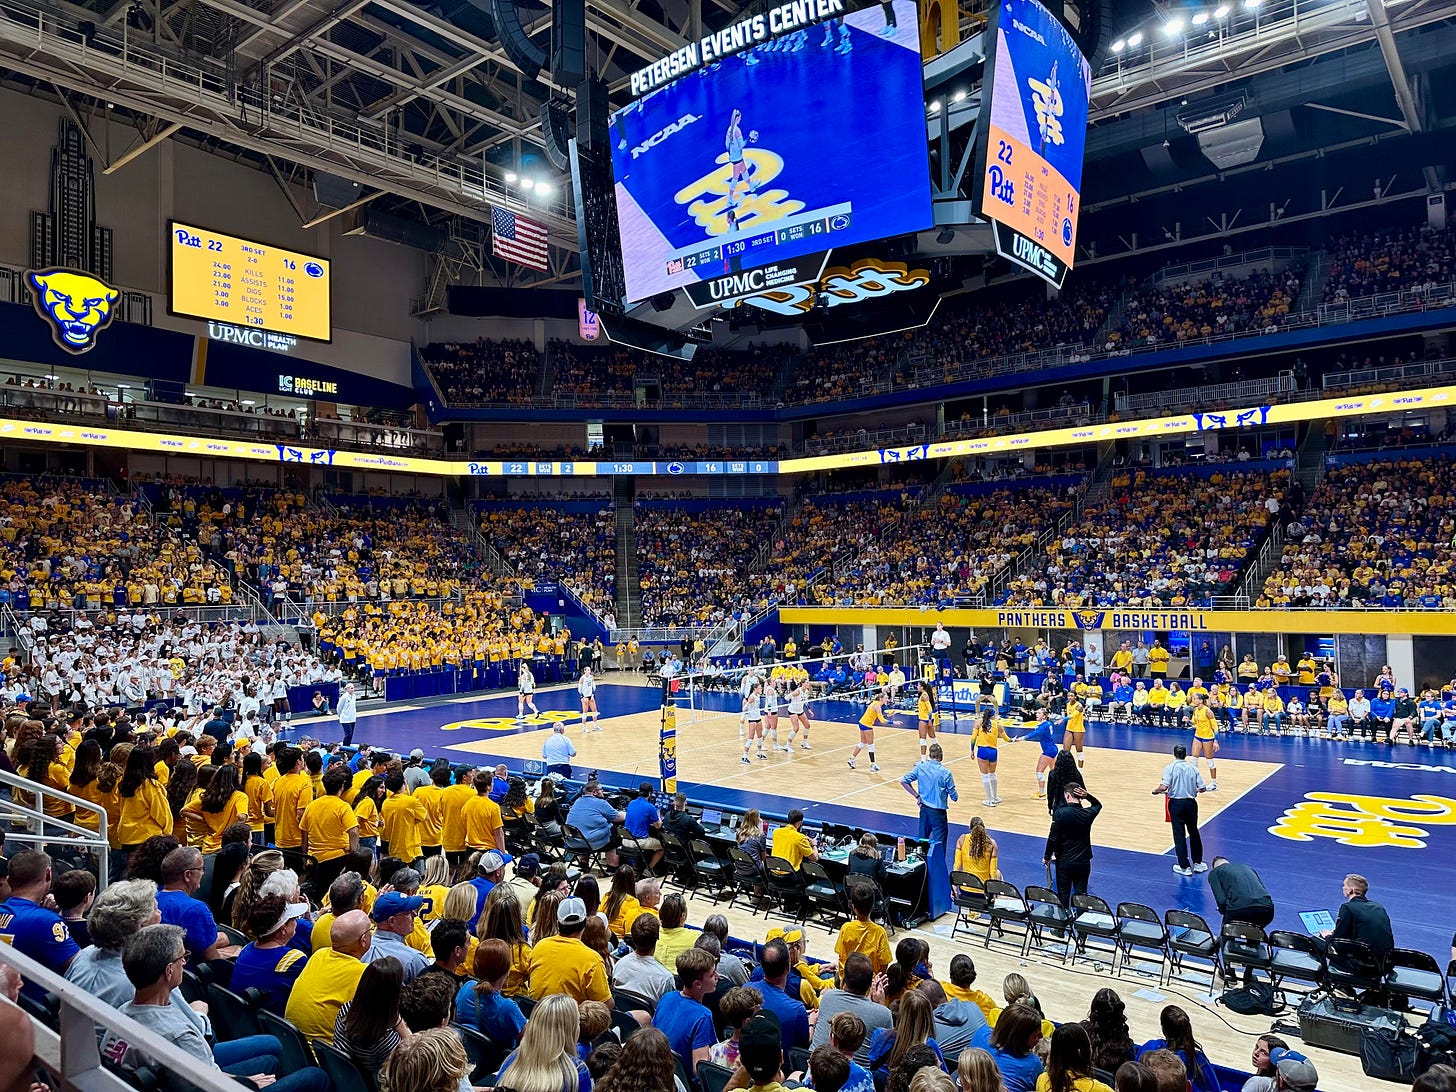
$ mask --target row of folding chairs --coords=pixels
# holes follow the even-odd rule
[[[1119,902],[1115,908],[1094,894],[1073,894],[1070,907],[1064,907],[1053,889],[1032,884],[1020,890],[1007,881],[983,880],[967,872],[951,873],[952,898],[957,912],[951,936],[982,930],[985,948],[994,943],[1014,946],[1023,958],[1034,949],[1060,955],[1063,963],[1085,960],[1109,964],[1113,975],[1130,970],[1149,975],[1154,964],[1159,984],[1195,970],[1208,974],[1210,991],[1221,977],[1226,981],[1262,974],[1280,993],[1331,993],[1370,994],[1388,998],[1403,1007],[1417,1001],[1432,1005],[1449,1005],[1456,994],[1456,961],[1443,973],[1433,956],[1413,949],[1396,949],[1380,961],[1364,942],[1332,939],[1323,948],[1307,935],[1281,930],[1268,933],[1251,923],[1227,922],[1215,931],[1200,914],[1172,908],[1160,916],[1152,907],[1134,902]]]

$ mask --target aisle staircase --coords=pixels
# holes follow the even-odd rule
[[[638,629],[642,623],[641,599],[634,514],[636,484],[634,477],[619,476],[613,479],[613,488],[616,523],[616,572],[615,593],[618,628],[624,630]]]
[[[490,572],[496,576],[508,581],[516,581],[516,575],[510,565],[487,538],[479,530],[474,509],[464,505],[458,505],[451,508],[451,523],[473,546]]]
[[[1324,289],[1329,279],[1329,263],[1326,251],[1320,249],[1308,255],[1301,290],[1291,310],[1297,313],[1315,309],[1322,302]]]

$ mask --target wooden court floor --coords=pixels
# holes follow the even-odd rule
[[[920,757],[914,729],[882,728],[875,735],[880,773],[870,773],[867,755],[862,752],[853,771],[845,764],[859,736],[856,725],[816,720],[810,734],[813,751],[767,752],[771,757],[744,767],[736,713],[680,709],[677,724],[678,777],[683,781],[780,796],[784,812],[800,806],[812,822],[817,804],[852,807],[889,814],[916,816],[915,802],[898,781]],[[1171,755],[1172,738],[1166,752],[1088,747],[1084,777],[1104,808],[1093,828],[1093,843],[1100,846],[1160,854],[1172,846],[1161,798],[1150,795]],[[968,734],[942,734],[939,738],[956,780],[960,801],[951,807],[951,823],[963,825],[979,813],[992,830],[1044,838],[1049,824],[1046,802],[1033,798],[1038,747],[1025,743],[1002,744],[997,772],[1001,806],[983,807],[983,788]],[[602,731],[582,734],[577,713],[566,728],[577,749],[576,770],[600,770],[657,780],[659,713],[655,710],[601,720]],[[536,731],[504,730],[500,721],[462,722],[454,727],[463,734],[484,731],[484,737],[446,744],[446,750],[511,758],[540,760],[542,740],[552,732],[548,725]],[[1200,797],[1200,823],[1205,823],[1281,768],[1280,762],[1219,760],[1219,790]],[[779,738],[788,742],[788,718],[780,718]]]

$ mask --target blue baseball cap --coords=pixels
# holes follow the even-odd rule
[[[371,915],[374,922],[382,922],[398,914],[406,912],[418,912],[424,905],[424,898],[419,896],[407,896],[397,892],[391,891],[381,894],[375,901]]]

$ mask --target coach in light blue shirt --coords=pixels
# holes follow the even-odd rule
[[[555,773],[569,779],[572,773],[570,760],[577,755],[577,749],[566,734],[565,725],[557,721],[553,726],[552,734],[542,742],[542,755],[548,773]]]
[[[948,803],[959,799],[952,772],[942,763],[943,751],[939,743],[931,743],[928,749],[928,758],[922,760],[902,778],[901,783],[905,790],[916,799],[920,810],[920,837],[932,843],[938,842],[943,846],[947,844],[948,830]]]

